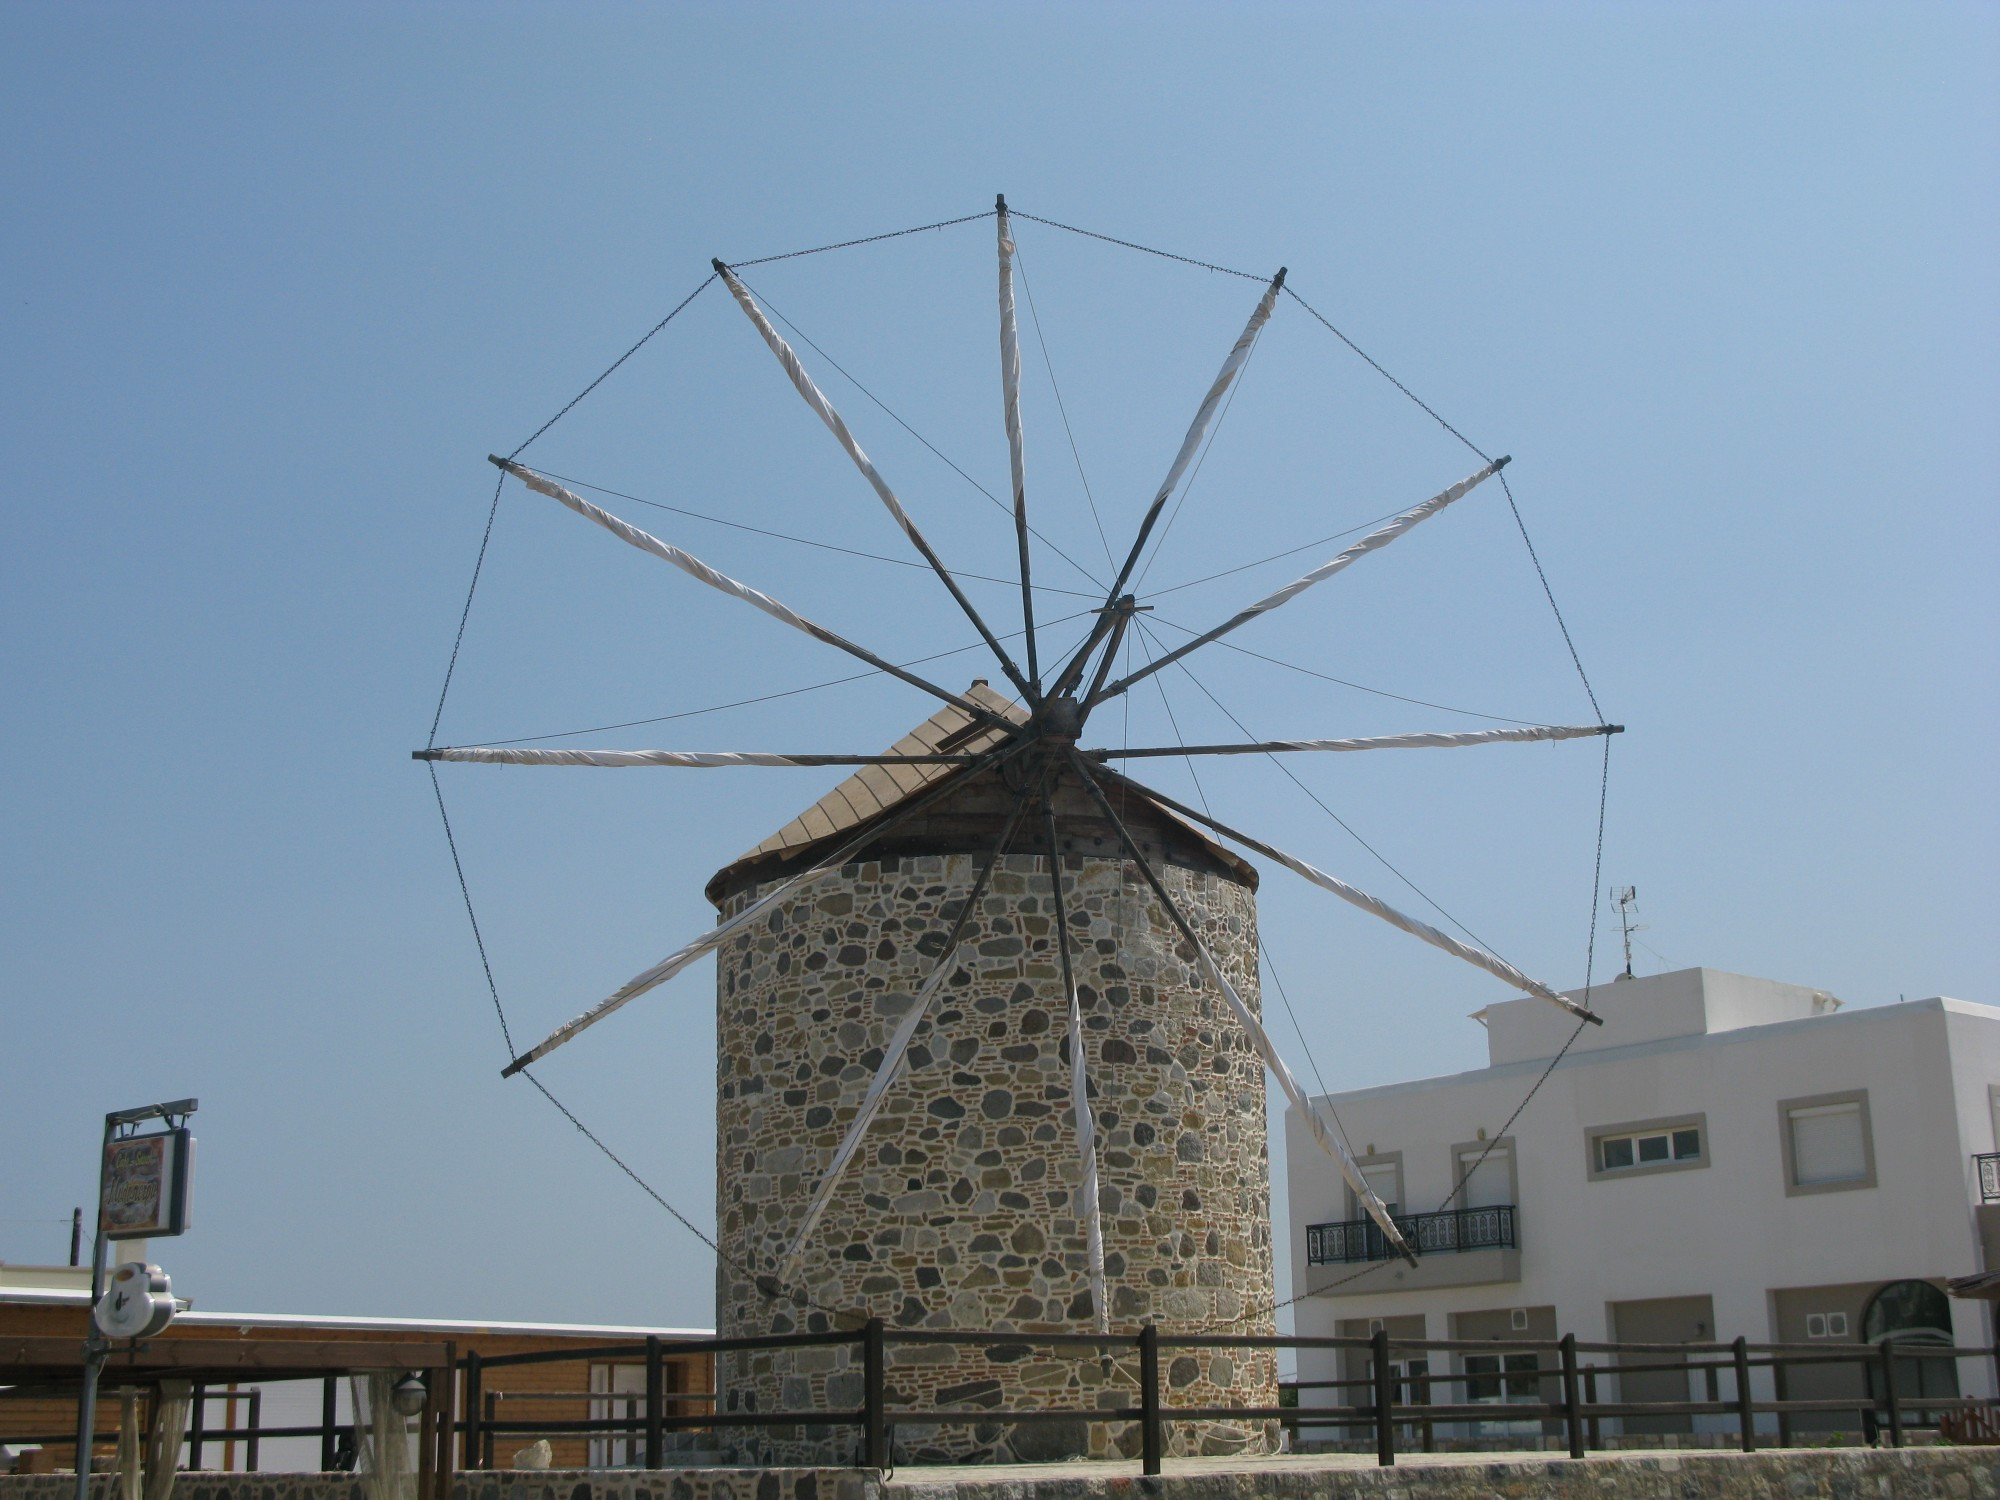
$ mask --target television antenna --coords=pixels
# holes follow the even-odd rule
[[[1649,929],[1645,924],[1634,923],[1633,918],[1636,914],[1636,886],[1613,887],[1610,893],[1612,904],[1619,913],[1623,945],[1624,969],[1620,978],[1634,979],[1632,950],[1634,934]]]

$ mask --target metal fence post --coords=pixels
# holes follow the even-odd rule
[[[1774,1395],[1781,1408],[1777,1414],[1778,1444],[1782,1447],[1790,1447],[1792,1438],[1790,1413],[1782,1409],[1783,1403],[1789,1400],[1789,1385],[1786,1365],[1781,1355],[1774,1353],[1773,1366]]]
[[[190,1405],[190,1417],[188,1433],[188,1469],[199,1470],[202,1464],[205,1417],[206,1385],[196,1383],[193,1388]]]
[[[1378,1465],[1386,1467],[1395,1465],[1395,1445],[1392,1419],[1394,1386],[1388,1358],[1388,1337],[1385,1329],[1376,1329],[1371,1339],[1374,1392],[1374,1419],[1376,1432]]]
[[[261,1425],[261,1407],[262,1391],[260,1387],[248,1392],[248,1412],[249,1430],[246,1445],[247,1449],[246,1472],[256,1472],[259,1467],[259,1429]]]
[[[465,1425],[463,1455],[463,1467],[468,1470],[481,1469],[483,1456],[482,1445],[481,1416],[484,1410],[482,1359],[476,1349],[467,1352],[465,1363]]]
[[[1746,1338],[1739,1334],[1733,1341],[1732,1350],[1737,1390],[1737,1404],[1742,1452],[1755,1452],[1755,1426]]]
[[[1560,1340],[1560,1351],[1565,1424],[1571,1459],[1582,1459],[1585,1455],[1585,1441],[1580,1408],[1577,1353],[1575,1333],[1565,1333]]]
[[[1157,1477],[1162,1471],[1164,1443],[1161,1416],[1158,1328],[1150,1321],[1143,1325],[1138,1336],[1142,1453],[1142,1474]]]
[[[644,1465],[649,1470],[658,1470],[664,1466],[664,1432],[662,1423],[665,1374],[661,1339],[656,1335],[648,1335],[646,1341],[646,1416]]]
[[[870,1317],[863,1330],[864,1388],[863,1435],[863,1466],[886,1470],[889,1464],[885,1409],[886,1391],[885,1325],[881,1317]]]
[[[1903,1446],[1903,1424],[1897,1390],[1893,1340],[1885,1338],[1879,1347],[1891,1447],[1899,1448]]]

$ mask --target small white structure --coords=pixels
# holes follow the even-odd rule
[[[1287,1116],[1293,1281],[1299,1334],[1417,1339],[1549,1339],[1568,1332],[1587,1342],[1859,1342],[1893,1335],[1975,1347],[1995,1340],[1986,1304],[1947,1298],[1945,1281],[2000,1264],[2000,1008],[1940,998],[1851,1010],[1821,991],[1699,968],[1597,986],[1589,997],[1606,1024],[1584,1028],[1505,1138],[1488,1140],[1568,1040],[1576,1024],[1540,999],[1496,1003],[1474,1017],[1488,1028],[1488,1068],[1329,1096],[1313,1104],[1343,1126],[1370,1183],[1425,1252],[1414,1269],[1389,1253],[1293,1110]],[[1435,1402],[1544,1400],[1533,1354],[1395,1356],[1402,1400],[1423,1399],[1422,1376],[1476,1375],[1473,1387],[1434,1385]],[[1311,1383],[1364,1376],[1367,1359],[1301,1352],[1301,1407],[1362,1400]],[[1788,1369],[1790,1398],[1869,1396],[1866,1373],[1852,1365]],[[1603,1400],[1707,1400],[1678,1373],[1599,1378]],[[1966,1358],[1955,1363],[1958,1393],[1993,1395],[1994,1363]],[[1625,1430],[1704,1431],[1733,1419],[1631,1419]],[[1929,1393],[1947,1394],[1951,1361],[1907,1365]],[[1472,1436],[1535,1430],[1503,1421],[1477,1425]],[[1769,1372],[1756,1373],[1753,1393],[1770,1397]]]

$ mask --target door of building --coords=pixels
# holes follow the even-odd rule
[[[1712,1341],[1715,1332],[1712,1300],[1708,1295],[1638,1300],[1611,1304],[1614,1339],[1618,1343],[1681,1344]],[[1620,1399],[1627,1402],[1681,1402],[1718,1399],[1709,1392],[1703,1373],[1668,1370],[1619,1374]],[[1623,1430],[1628,1433],[1691,1433],[1696,1430],[1693,1418],[1683,1413],[1623,1417]],[[1619,1355],[1619,1365],[1648,1365],[1668,1362],[1662,1355]]]

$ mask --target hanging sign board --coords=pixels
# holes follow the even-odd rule
[[[105,1237],[112,1240],[180,1235],[188,1228],[194,1138],[186,1127],[117,1139],[105,1144],[101,1184],[99,1227]]]

